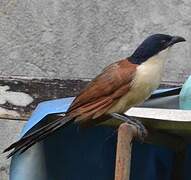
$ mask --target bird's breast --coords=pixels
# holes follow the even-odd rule
[[[141,103],[149,97],[153,91],[159,87],[162,75],[164,60],[155,58],[151,58],[144,63],[138,66],[137,67],[135,75],[133,81],[132,79],[132,84],[130,89],[125,95],[121,97],[117,103],[109,110],[109,113],[116,112],[117,112],[121,113],[126,111],[130,108],[136,105]]]

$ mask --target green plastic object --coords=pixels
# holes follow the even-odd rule
[[[181,90],[179,97],[179,103],[180,109],[187,110],[191,110],[191,76],[189,76],[189,77],[184,84]]]

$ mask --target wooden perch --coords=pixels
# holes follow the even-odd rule
[[[116,180],[129,180],[130,174],[131,149],[132,141],[138,134],[138,130],[135,126],[127,124],[128,123],[124,123],[122,124],[121,124],[118,130],[118,140],[117,145],[116,160],[115,179]]]

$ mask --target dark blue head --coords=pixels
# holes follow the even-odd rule
[[[139,46],[132,55],[128,58],[131,62],[136,64],[140,64],[144,62],[151,57],[157,54],[161,51],[179,42],[182,42],[186,40],[182,37],[177,36],[173,36],[162,34],[154,34],[145,39]]]

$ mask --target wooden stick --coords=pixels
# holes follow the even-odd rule
[[[138,135],[138,131],[136,127],[128,124],[126,123],[122,123],[124,124],[121,124],[118,130],[118,138],[117,147],[116,160],[115,179],[116,180],[129,180],[130,174],[131,149],[131,143],[134,137],[135,137]]]

